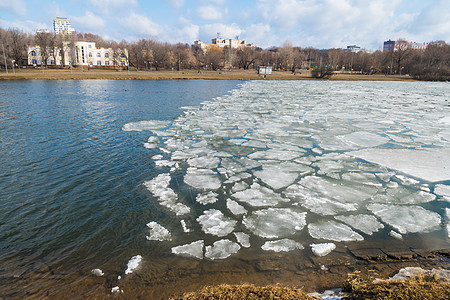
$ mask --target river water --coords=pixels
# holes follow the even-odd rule
[[[126,297],[140,295],[144,286],[152,287],[154,299],[162,296],[155,289],[172,289],[180,282],[212,283],[250,281],[269,284],[271,279],[289,283],[289,274],[313,267],[326,268],[325,259],[340,260],[354,244],[384,249],[390,245],[428,250],[449,248],[450,188],[450,89],[448,83],[434,83],[277,81],[143,81],[72,80],[68,81],[22,81],[0,82],[0,280],[5,288],[0,297],[72,297],[79,295],[102,297],[117,294]],[[100,269],[104,276],[93,275],[92,269]],[[257,276],[258,272],[264,273],[264,280]],[[278,275],[266,275],[276,269]]]

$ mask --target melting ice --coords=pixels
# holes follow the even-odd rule
[[[450,201],[450,189],[446,181],[450,180],[450,138],[447,96],[450,92],[448,85],[417,85],[421,88],[411,89],[408,84],[388,83],[302,82],[245,82],[241,88],[226,96],[204,102],[200,106],[184,108],[186,112],[173,121],[142,121],[125,124],[122,129],[126,131],[151,130],[152,137],[142,141],[155,163],[158,174],[143,183],[150,193],[163,208],[190,221],[188,229],[185,219],[180,221],[184,234],[195,237],[196,242],[172,247],[172,253],[199,258],[222,259],[241,251],[241,247],[260,247],[261,244],[249,244],[253,234],[264,240],[262,249],[274,251],[290,251],[303,248],[300,235],[318,243],[307,242],[315,255],[325,255],[334,249],[339,242],[356,242],[391,230],[390,235],[401,238],[410,233],[422,233],[441,229],[442,215],[450,235],[449,210],[433,209],[435,201]],[[168,241],[174,228],[165,228],[155,222],[150,222],[148,239]],[[204,238],[216,240],[205,247]]]

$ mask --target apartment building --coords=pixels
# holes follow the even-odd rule
[[[75,31],[71,26],[71,24],[70,19],[66,18],[56,17],[58,18],[54,18],[53,25],[55,34],[63,34],[70,35]]]
[[[247,47],[255,47],[255,45],[253,44],[246,44],[245,40],[234,39],[230,39],[214,38],[211,43],[205,43],[200,40],[194,41],[194,45],[198,46],[205,51],[209,48],[214,46],[219,48],[223,48],[227,47],[233,49],[235,49]]]
[[[400,43],[397,41],[387,40],[389,41],[384,41],[383,46],[383,51],[395,51],[399,49],[400,45],[404,45],[404,42]],[[424,43],[410,42],[406,42],[407,47],[411,49],[420,50],[425,50],[430,43]]]

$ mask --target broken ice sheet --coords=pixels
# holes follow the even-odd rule
[[[443,197],[443,199],[449,202],[450,202],[450,185],[437,184],[435,187],[434,192],[436,194]]]
[[[256,207],[273,206],[277,205],[280,202],[289,202],[289,199],[282,198],[279,194],[274,192],[271,190],[256,183],[253,183],[250,188],[245,190],[234,193],[232,197],[238,201],[247,203],[252,206]]]
[[[253,212],[251,215],[244,218],[242,222],[250,231],[259,236],[266,238],[277,238],[291,236],[303,228],[306,224],[306,212],[297,212],[288,208],[269,208]]]
[[[421,207],[417,206],[383,205],[385,204],[370,204],[366,207],[384,222],[397,229],[401,234],[423,232],[428,232],[438,230],[441,222],[441,218],[437,213],[429,211]]]
[[[150,229],[149,235],[145,237],[148,239],[147,240],[167,241],[168,241],[172,240],[171,235],[171,233],[165,228],[156,222],[151,221],[153,222],[149,222],[146,226]]]
[[[365,239],[362,236],[354,231],[346,225],[329,220],[330,221],[320,221],[322,222],[308,224],[308,229],[311,236],[316,239],[322,239],[335,241],[339,242],[344,241],[361,241]]]
[[[312,168],[305,166],[292,162],[282,162],[284,163],[268,164],[263,164],[262,170],[258,171],[254,171],[254,175],[260,179],[266,184],[275,190],[283,188],[288,186],[295,182],[300,175],[303,175],[314,172]]]
[[[137,256],[133,256],[129,261],[127,265],[127,269],[125,270],[125,274],[130,274],[139,267],[139,263],[140,264],[142,260],[142,256],[140,255],[135,255]]]
[[[360,131],[361,132],[354,132],[349,134],[338,136],[337,138],[343,141],[350,146],[350,149],[354,149],[354,146],[362,147],[366,147],[370,148],[382,145],[388,142],[389,138],[373,133]]]
[[[323,243],[319,244],[312,244],[310,245],[313,253],[318,256],[325,256],[332,252],[336,247],[337,246],[333,243]]]
[[[208,192],[210,193],[198,194],[196,198],[196,202],[197,202],[204,205],[216,203],[218,199],[218,194],[217,194],[213,192]]]
[[[199,259],[203,259],[203,254],[204,242],[203,240],[199,240],[191,243],[174,247],[171,248],[173,254],[194,257]]]
[[[389,187],[384,194],[378,194],[371,199],[372,203],[397,204],[417,204],[430,202],[436,199],[436,195],[423,191],[414,191],[414,190],[397,187]]]
[[[226,205],[229,210],[235,215],[243,215],[247,213],[247,210],[241,205],[235,201],[231,200],[232,199],[227,199]]]
[[[373,233],[378,231],[380,229],[384,228],[384,225],[377,221],[377,220],[374,216],[370,215],[364,215],[359,215],[337,216],[335,216],[335,219],[340,221],[368,235],[372,235]]]
[[[166,127],[170,124],[170,121],[164,121],[151,120],[147,121],[141,121],[128,123],[124,125],[123,124],[122,130],[125,131],[140,131],[147,130],[160,129]]]
[[[299,250],[304,249],[303,245],[299,243],[289,239],[283,239],[279,240],[273,241],[268,241],[263,244],[261,248],[262,249],[267,251],[282,252],[288,252],[293,251],[299,249]]]
[[[212,190],[218,190],[221,186],[221,182],[216,173],[208,169],[204,169],[188,168],[186,175],[184,177],[184,182],[189,185],[195,188],[199,189]]]
[[[211,209],[203,212],[203,214],[197,218],[197,220],[205,233],[215,235],[220,237],[225,236],[229,234],[233,231],[237,221],[231,219],[225,216],[221,211],[215,209]]]
[[[237,242],[243,247],[248,248],[252,245],[250,245],[249,237],[251,237],[247,234],[243,232],[234,232],[235,238],[236,236]]]
[[[241,247],[238,244],[227,239],[225,239],[214,242],[213,246],[206,246],[205,255],[205,257],[211,259],[211,260],[220,259],[224,259],[232,255],[233,254],[238,252]]]

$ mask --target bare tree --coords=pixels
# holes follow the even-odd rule
[[[255,60],[256,60],[255,49],[253,48],[247,47],[243,47],[245,48],[241,48],[236,51],[235,62],[234,64],[238,66],[239,68],[243,68],[244,70],[248,70],[251,65],[254,64]]]
[[[27,42],[28,38],[27,34],[20,30],[16,28],[13,28],[8,30],[9,35],[9,39],[8,40],[10,57],[20,66],[21,65],[23,60],[27,57]]]
[[[39,46],[40,50],[41,60],[41,66],[42,68],[44,64],[47,68],[48,59],[50,56],[51,52],[53,52],[54,44],[54,35],[48,32],[43,32],[41,31],[36,33],[35,38],[35,43]]]

